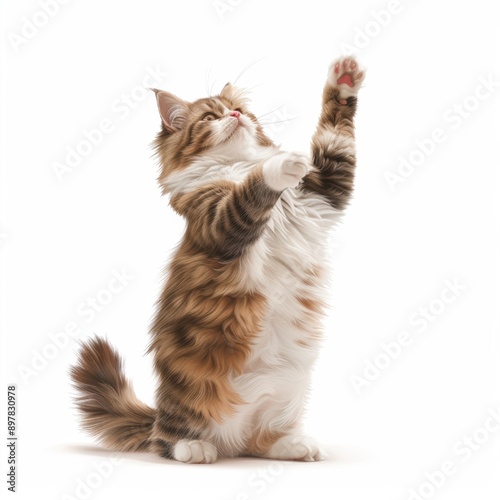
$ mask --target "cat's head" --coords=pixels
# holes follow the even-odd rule
[[[273,146],[272,142],[264,133],[256,117],[248,110],[248,101],[243,91],[228,83],[219,95],[188,102],[168,92],[155,90],[159,112],[161,117],[162,129],[155,141],[154,145],[161,164],[161,172],[158,180],[166,192],[166,181],[170,174],[186,168],[195,161],[203,161],[204,157],[208,161],[219,160],[229,164],[252,159],[259,150]]]

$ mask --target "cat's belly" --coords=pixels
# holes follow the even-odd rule
[[[296,346],[307,347],[317,332],[317,321],[328,293],[326,289],[329,273],[331,254],[331,229],[341,216],[320,195],[303,193],[295,190],[286,190],[274,209],[267,228],[261,240],[256,246],[253,257],[259,264],[259,279],[256,283],[256,290],[266,298],[267,314],[264,321],[260,347],[255,349],[249,363],[259,360],[273,362],[268,358],[273,356],[280,357],[288,353],[287,359],[293,361],[290,348]]]
[[[238,408],[236,413],[222,424],[213,424],[212,437],[222,448],[221,452],[227,455],[235,455],[243,450],[246,442],[259,427],[281,429],[296,422],[302,411],[312,365],[317,357],[318,342],[321,335],[321,312],[326,292],[325,285],[328,275],[327,248],[329,231],[339,217],[321,197],[314,195],[305,196],[291,190],[286,192],[274,210],[268,228],[260,241],[256,244],[247,257],[247,278],[252,287],[267,298],[267,312],[262,322],[262,330],[255,342],[242,374],[233,378],[231,385],[246,403]]]

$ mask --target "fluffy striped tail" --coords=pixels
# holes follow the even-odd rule
[[[97,438],[107,447],[119,451],[144,451],[148,449],[150,436],[155,419],[156,411],[138,400],[135,395],[130,383],[125,377],[122,370],[122,362],[120,357],[107,341],[97,337],[84,344],[80,352],[78,365],[71,367],[71,378],[79,394],[76,400],[76,404],[82,415],[84,429]]]

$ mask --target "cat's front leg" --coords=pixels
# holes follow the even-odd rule
[[[186,216],[188,223],[187,232],[191,241],[201,248],[211,257],[231,261],[243,255],[244,251],[260,237],[271,215],[271,211],[285,188],[296,188],[311,167],[310,163],[306,155],[299,153],[277,153],[259,165],[239,184],[229,181],[221,181],[209,184],[193,192],[178,195],[171,200],[172,205],[180,213]]]
[[[342,57],[331,64],[323,93],[322,111],[316,131],[312,139],[312,160],[316,169],[304,179],[304,189],[322,194],[334,208],[341,210],[347,205],[352,193],[356,163],[354,133],[354,120],[357,104],[357,95],[364,79],[365,74],[353,57]]]

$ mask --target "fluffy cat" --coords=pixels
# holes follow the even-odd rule
[[[358,91],[365,76],[354,59],[346,56],[331,64],[323,94],[322,111],[312,142],[312,156],[281,151],[265,135],[255,116],[250,112],[244,93],[228,83],[217,96],[187,102],[165,91],[155,91],[163,126],[154,143],[161,165],[159,181],[164,193],[169,193],[171,206],[186,219],[186,232],[168,268],[168,278],[159,300],[149,348],[159,381],[154,409],[138,401],[122,370],[120,357],[104,339],[94,338],[83,345],[77,366],[72,367],[71,375],[79,394],[77,401],[85,428],[105,445],[119,451],[153,451],[166,458],[191,463],[212,463],[220,456],[254,456],[285,460],[318,461],[324,456],[319,446],[311,439],[302,435],[299,426],[320,336],[327,262],[321,260],[327,232],[334,226],[352,193],[355,167],[354,120]]]

